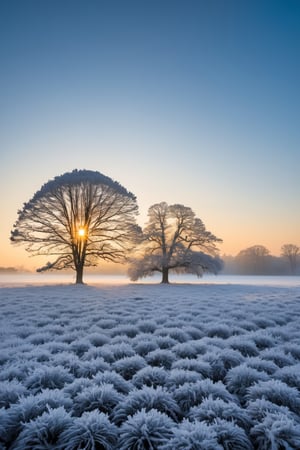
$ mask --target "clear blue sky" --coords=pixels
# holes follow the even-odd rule
[[[224,240],[221,251],[233,255],[250,245],[259,244],[267,246],[273,254],[279,254],[283,243],[300,244],[300,190],[299,186],[300,144],[300,2],[296,0],[269,1],[223,0],[138,0],[97,0],[9,0],[0,2],[0,135],[1,157],[0,175],[1,201],[0,266],[27,264],[35,268],[36,262],[9,244],[9,234],[20,207],[49,179],[75,168],[97,170],[115,179],[137,195],[141,213],[140,222],[144,224],[148,207],[157,202],[182,203],[193,208],[209,229]]]

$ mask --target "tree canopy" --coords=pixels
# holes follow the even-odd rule
[[[83,283],[83,267],[97,265],[98,260],[102,259],[113,262],[124,262],[135,236],[139,229],[135,222],[138,209],[135,196],[117,182],[99,172],[87,170],[73,170],[45,183],[23,207],[18,213],[18,218],[11,233],[11,241],[16,244],[26,244],[26,250],[35,255],[42,255],[53,256],[54,260],[37,271],[71,268],[76,271],[76,283]]]
[[[204,224],[201,219],[197,218],[191,208],[185,206],[180,204],[169,205],[165,202],[161,202],[150,207],[148,213],[149,220],[143,231],[141,244],[138,248],[136,257],[132,259],[129,269],[129,276],[133,280],[152,275],[156,272],[162,273],[162,283],[169,283],[169,272],[172,271],[179,273],[190,273],[198,276],[202,276],[204,272],[209,272],[216,273],[222,269],[222,262],[218,255],[218,251],[216,244],[222,241],[206,229]]]
[[[300,247],[294,244],[284,244],[281,249],[281,255],[286,258],[289,262],[291,271],[294,274],[296,271],[299,260],[300,254]]]

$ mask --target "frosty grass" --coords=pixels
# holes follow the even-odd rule
[[[180,285],[62,286],[56,285],[0,288],[0,449],[116,449],[120,450],[229,449],[300,449],[300,288],[216,285]]]

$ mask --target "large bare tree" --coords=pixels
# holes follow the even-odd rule
[[[136,258],[132,260],[129,269],[129,276],[133,280],[148,276],[158,272],[162,273],[162,283],[169,283],[169,272],[172,271],[179,273],[191,273],[201,277],[204,272],[210,272],[217,273],[222,267],[222,262],[218,255],[218,251],[216,244],[223,241],[206,230],[205,226],[201,219],[197,218],[191,208],[185,206],[180,204],[168,205],[165,201],[150,207],[148,213],[149,220],[143,231],[143,236],[142,243],[139,249],[139,253]]]
[[[132,244],[135,233],[139,231],[135,221],[138,209],[135,196],[118,183],[101,173],[87,170],[75,170],[57,177],[43,185],[40,190],[36,192],[30,201],[24,204],[22,210],[18,211],[18,218],[11,233],[11,241],[16,244],[26,244],[26,250],[35,255],[42,255],[53,256],[54,260],[37,271],[71,268],[76,271],[76,283],[83,283],[83,271],[85,266],[96,266],[99,259],[114,262],[124,262],[128,251]]]

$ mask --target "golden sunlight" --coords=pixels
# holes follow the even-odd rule
[[[81,227],[80,229],[79,227],[78,233],[79,237],[84,237],[86,233],[86,230],[85,229]]]

